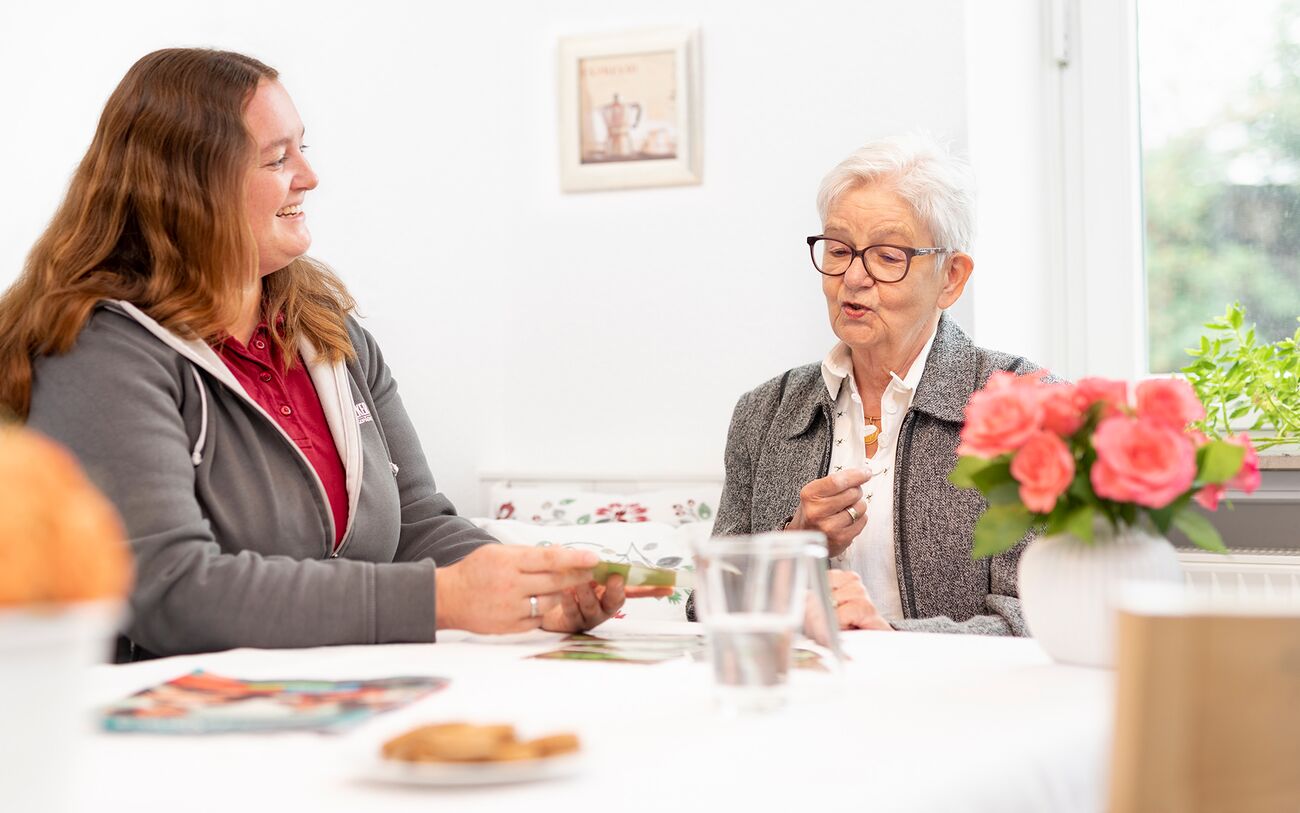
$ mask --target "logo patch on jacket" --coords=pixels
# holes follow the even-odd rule
[[[365,402],[355,403],[354,408],[358,425],[373,421],[373,418]]]

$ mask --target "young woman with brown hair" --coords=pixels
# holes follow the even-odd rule
[[[305,157],[302,122],[273,69],[245,55],[205,49],[167,49],[147,55],[133,66],[113,93],[61,207],[32,250],[20,279],[0,299],[0,406],[72,449],[121,513],[132,541],[137,570],[128,635],[134,649],[165,655],[242,646],[285,647],[433,640],[438,627],[501,633],[536,627],[569,631],[589,627],[616,613],[626,595],[619,580],[597,588],[590,581],[594,556],[576,551],[503,547],[463,518],[439,493],[378,345],[350,314],[355,304],[338,278],[305,254],[310,244],[303,201],[318,181]]]

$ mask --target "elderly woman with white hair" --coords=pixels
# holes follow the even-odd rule
[[[954,465],[966,401],[998,369],[1022,374],[1036,368],[1023,358],[978,348],[944,311],[960,298],[975,265],[969,253],[974,221],[973,177],[967,165],[927,137],[894,137],[868,143],[830,171],[822,183],[817,200],[822,232],[807,238],[812,269],[818,272],[837,342],[821,362],[790,369],[739,398],[727,440],[725,485],[714,528],[719,535],[781,530],[819,530],[827,537],[835,604],[842,627],[1025,635],[1014,577],[1021,546],[990,560],[972,560],[973,528],[985,505],[975,490],[958,490],[946,479]]]

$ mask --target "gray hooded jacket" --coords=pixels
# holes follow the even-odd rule
[[[134,553],[136,569],[128,636],[143,649],[166,655],[240,647],[303,647],[320,645],[433,641],[435,637],[435,571],[494,539],[456,514],[450,502],[438,492],[395,383],[372,336],[349,317],[347,326],[358,359],[334,365],[317,359],[310,345],[300,348],[346,471],[348,526],[336,553],[334,522],[320,479],[295,443],[245,391],[210,346],[176,336],[127,302],[97,307],[70,353],[35,361],[29,426],[68,446],[122,515]]]
[[[972,560],[973,527],[987,505],[979,492],[954,488],[946,478],[955,464],[966,403],[996,369],[1023,374],[1037,368],[1025,359],[976,347],[950,317],[943,314],[912,404],[900,428],[894,486],[895,552],[900,594],[906,618],[892,623],[898,630],[1026,635],[1016,591],[1016,567],[1024,542],[1002,555],[988,560]],[[741,397],[734,411],[726,447],[726,479],[714,527],[716,534],[739,534],[777,529],[797,508],[799,491],[806,483],[828,475],[831,452],[833,398],[828,394],[819,363],[788,370]]]

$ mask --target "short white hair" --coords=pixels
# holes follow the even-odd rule
[[[915,133],[873,140],[856,150],[827,174],[821,183],[817,197],[817,208],[823,226],[833,203],[846,191],[866,185],[887,184],[910,205],[920,219],[929,229],[936,246],[969,253],[974,234],[975,206],[975,186],[973,173],[968,162],[953,155],[947,147],[929,134]]]

